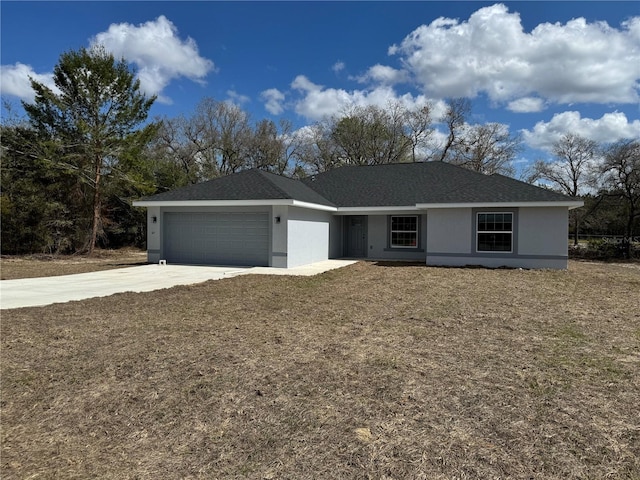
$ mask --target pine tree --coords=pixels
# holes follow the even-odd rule
[[[32,79],[31,84],[36,94],[34,103],[23,103],[30,124],[38,136],[37,152],[56,152],[55,156],[44,159],[54,168],[72,174],[76,180],[73,195],[77,200],[86,233],[83,248],[91,255],[103,230],[105,195],[110,186],[123,182],[129,185],[139,183],[141,179],[134,174],[136,161],[135,157],[150,140],[156,128],[154,124],[145,125],[149,110],[155,99],[146,97],[140,90],[140,84],[124,59],[118,61],[101,47],[64,52],[54,70],[54,80],[56,91]]]

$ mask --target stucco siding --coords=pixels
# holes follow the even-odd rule
[[[270,266],[278,268],[287,268],[287,263],[288,249],[287,245],[288,227],[288,206],[282,206],[274,205],[272,208],[272,242]]]
[[[147,207],[147,261],[151,263],[158,263],[161,258],[161,222],[160,207]]]
[[[523,255],[541,255],[566,256],[568,252],[568,211],[566,207],[558,207],[556,208],[523,208],[519,209],[518,228],[518,254]]]
[[[433,209],[428,211],[427,218],[427,253],[448,254],[471,254],[472,223],[473,221],[472,212],[470,208],[452,208],[450,209]]]
[[[568,232],[566,207],[521,207],[504,209],[490,208],[430,210],[428,214],[428,229],[427,264],[437,266],[483,266],[491,268],[507,267],[514,268],[540,268],[567,269],[567,236]],[[513,236],[513,250],[509,252],[476,252],[476,213],[485,211],[505,211],[512,212],[514,217]]]
[[[329,227],[331,219],[331,213],[294,207],[289,207],[288,211],[287,232],[287,266],[289,268],[325,260],[329,259]]]

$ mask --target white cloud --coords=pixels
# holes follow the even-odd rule
[[[543,111],[545,107],[543,99],[532,97],[524,97],[515,100],[508,103],[507,108],[509,110],[518,113],[526,113],[539,112]]]
[[[391,67],[379,64],[377,64],[372,67],[370,67],[366,73],[356,79],[363,83],[371,81],[375,83],[386,85],[391,85],[403,82],[407,80],[408,76],[406,71],[395,69]]]
[[[317,121],[335,115],[354,103],[361,103],[355,99],[361,96],[356,94],[356,97],[344,90],[331,88],[333,89],[309,91],[306,96],[296,103],[295,108],[295,112],[310,120]]]
[[[341,61],[337,61],[332,67],[332,70],[336,73],[338,73],[344,70],[345,68],[345,63]]]
[[[250,102],[250,98],[248,96],[240,94],[233,90],[227,90],[227,94],[230,100],[230,101],[236,105],[242,105]]]
[[[197,82],[202,83],[207,74],[214,69],[214,63],[210,60],[200,56],[196,42],[191,37],[185,40],[179,39],[177,27],[163,15],[154,20],[137,26],[127,23],[111,24],[107,31],[99,33],[91,39],[91,46],[102,45],[117,58],[123,58],[137,66],[142,91],[150,95],[159,94],[159,100],[168,101],[166,97],[160,96],[163,89],[174,79],[184,77]]]
[[[46,86],[58,94],[59,91],[53,82],[53,74],[49,73],[39,74],[34,71],[31,66],[19,62],[13,65],[4,65],[0,66],[0,95],[11,95],[32,103],[35,97],[35,93],[31,87],[30,78]]]
[[[528,145],[534,148],[549,150],[554,143],[567,133],[572,133],[602,143],[613,142],[625,138],[640,138],[640,120],[629,121],[624,113],[618,112],[606,113],[600,119],[582,118],[580,113],[576,111],[568,111],[556,115],[548,122],[538,122],[532,130],[522,130],[523,138]]]
[[[284,110],[283,103],[285,99],[285,95],[276,88],[272,88],[261,92],[260,97],[264,102],[265,109],[273,115],[277,115],[281,114]]]
[[[195,41],[190,38],[183,40],[179,39],[177,29],[166,17],[160,16],[155,20],[136,26],[126,23],[112,24],[106,32],[101,32],[91,39],[90,46],[102,45],[118,59],[122,58],[136,65],[142,91],[150,95],[159,95],[159,100],[170,104],[170,99],[162,95],[162,91],[174,78],[185,77],[197,82],[202,83],[207,74],[215,68],[213,62],[200,56]],[[17,63],[13,65],[4,65],[0,67],[1,81],[0,86],[2,95],[14,95],[31,102],[35,98],[29,82],[29,76],[55,90],[52,73],[37,74],[29,65]]]
[[[428,25],[422,25],[409,34],[400,44],[389,47],[389,54],[400,56],[401,62],[428,94],[443,97],[475,96],[484,91],[493,101],[504,102],[535,94],[559,103],[583,102],[611,103],[633,103],[639,100],[640,74],[640,16],[621,24],[620,29],[613,28],[604,22],[588,23],[582,17],[563,24],[542,23],[529,33],[525,32],[518,13],[510,13],[505,5],[498,4],[476,10],[466,21],[444,18],[437,19]]]
[[[328,88],[314,83],[305,76],[299,75],[291,84],[292,88],[296,90],[302,95],[295,103],[295,112],[312,121],[318,121],[334,115],[339,115],[351,106],[367,106],[372,105],[384,108],[388,106],[390,102],[399,102],[409,108],[418,108],[427,104],[428,100],[424,95],[413,96],[410,92],[399,96],[392,87],[383,85],[367,90],[357,90],[349,91],[342,89]]]
[[[321,90],[323,88],[321,85],[317,85],[310,81],[306,76],[302,75],[298,75],[291,84],[291,87],[297,90],[309,92]]]

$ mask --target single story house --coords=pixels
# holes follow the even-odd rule
[[[568,254],[568,210],[584,205],[582,201],[500,175],[485,175],[442,162],[427,162],[343,167],[300,180],[285,177],[253,169],[141,199],[133,205],[147,208],[148,230],[148,260],[153,263],[163,260],[172,263],[264,266],[288,268],[334,258],[420,261],[430,265],[541,268],[566,269]]]

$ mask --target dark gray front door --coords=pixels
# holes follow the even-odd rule
[[[345,255],[349,257],[362,258],[366,257],[367,251],[366,245],[367,221],[367,216],[350,216],[345,219],[347,223],[346,232],[346,250]]]

